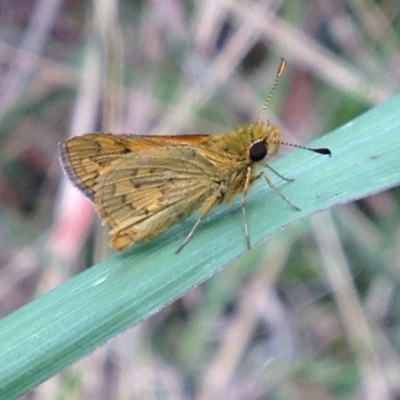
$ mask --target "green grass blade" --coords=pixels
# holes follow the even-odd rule
[[[192,220],[179,225],[160,237],[123,253],[114,255],[22,308],[0,321],[0,399],[14,398],[73,362],[136,322],[148,317],[192,287],[207,279],[246,251],[242,217],[237,201],[234,204],[217,210],[199,228],[192,239],[179,255],[174,254],[191,225]],[[275,178],[276,184],[289,199],[300,207],[302,211],[294,211],[261,181],[249,195],[247,208],[252,244],[259,243],[284,227],[316,212],[366,196],[398,185],[400,181],[400,95],[311,144],[312,147],[329,147],[332,151],[332,158],[300,150],[274,163],[274,168],[284,175],[296,179],[290,184]]]

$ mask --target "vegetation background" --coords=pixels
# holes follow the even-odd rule
[[[268,111],[270,119],[282,128],[285,140],[302,144],[339,126],[394,95],[400,89],[400,3],[396,0],[229,1],[225,0],[180,1],[176,0],[131,1],[21,0],[14,2],[0,0],[0,312],[3,317],[108,255],[106,233],[92,228],[96,219],[91,205],[64,179],[58,162],[57,143],[72,135],[93,131],[136,133],[218,133],[257,118],[282,56],[288,61],[288,69],[280,81]],[[130,329],[28,393],[22,399],[302,399],[395,398],[400,396],[399,319],[400,226],[399,193],[397,188],[336,209],[287,229],[147,320]],[[330,246],[321,240],[322,232],[329,237]]]

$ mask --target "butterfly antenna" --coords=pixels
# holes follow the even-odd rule
[[[263,106],[261,110],[260,114],[258,118],[257,123],[261,123],[261,120],[264,113],[272,97],[274,91],[277,85],[277,83],[279,79],[282,75],[286,68],[286,61],[282,58],[280,63],[273,83],[269,93]]]
[[[280,144],[298,148],[310,151],[323,155],[328,155],[330,158],[331,154],[332,154],[330,149],[328,148],[311,148],[295,144],[287,142],[279,142]]]

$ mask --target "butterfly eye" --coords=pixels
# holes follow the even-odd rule
[[[251,161],[255,162],[260,161],[264,159],[268,152],[268,148],[267,144],[263,141],[257,141],[250,146],[249,150],[249,154]]]

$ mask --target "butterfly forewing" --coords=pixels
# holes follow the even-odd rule
[[[99,176],[107,170],[111,163],[130,153],[145,151],[157,147],[162,147],[177,140],[176,136],[155,136],[139,136],[107,134],[98,134],[94,133],[73,138],[61,144],[61,164],[65,172],[72,182],[92,200],[94,195],[94,187]],[[204,136],[196,135],[191,136],[187,135],[182,138],[182,142],[193,143],[199,142],[205,138]]]

